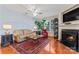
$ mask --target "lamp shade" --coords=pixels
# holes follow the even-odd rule
[[[8,24],[3,24],[3,29],[8,30],[10,30],[12,27],[12,25]]]

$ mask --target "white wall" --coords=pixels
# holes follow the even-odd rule
[[[10,10],[5,7],[4,8],[1,4],[0,6],[0,35],[3,35],[4,33],[4,31],[2,27],[3,24],[8,23],[12,25],[11,34],[14,30],[21,29],[31,29],[31,31],[34,25],[34,21],[33,17],[23,14]]]

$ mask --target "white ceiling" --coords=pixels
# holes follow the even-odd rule
[[[52,16],[56,15],[65,8],[69,7],[70,6],[72,5],[70,4],[6,4],[2,6],[5,7],[13,11],[17,12],[28,15],[27,13],[29,12],[27,10],[31,8],[35,8],[33,7],[38,8],[41,10],[42,14],[39,15],[42,16]]]

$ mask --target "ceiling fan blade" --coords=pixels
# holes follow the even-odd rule
[[[40,14],[44,14],[41,12],[37,13]]]

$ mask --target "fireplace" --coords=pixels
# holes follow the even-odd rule
[[[77,51],[78,53],[79,51],[79,30],[75,30],[67,29],[63,29],[62,32],[62,37],[61,42],[65,45],[71,48],[72,49]]]

